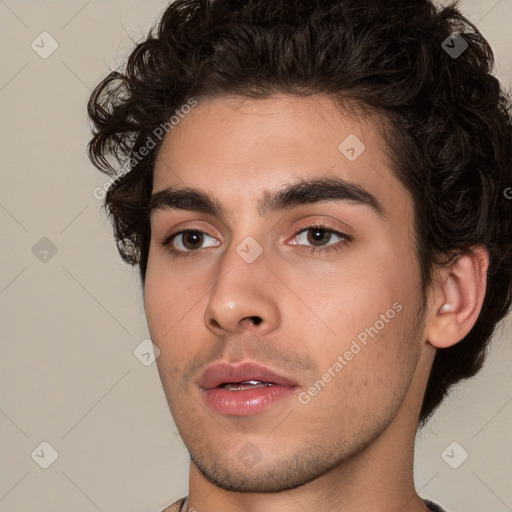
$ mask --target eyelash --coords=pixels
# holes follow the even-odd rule
[[[348,235],[327,225],[319,224],[314,224],[299,228],[294,237],[310,230],[322,230],[340,237],[344,239],[335,245],[330,245],[323,247],[300,246],[305,250],[310,254],[336,252],[340,250],[340,245],[352,242],[352,238]],[[192,232],[199,233],[209,236],[208,233],[198,229],[187,229],[169,235],[161,244],[174,257],[187,257],[192,254],[196,255],[205,250],[203,249],[191,250],[185,251],[172,248],[172,243],[175,238],[181,235]]]

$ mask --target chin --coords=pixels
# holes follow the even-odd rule
[[[210,447],[192,452],[188,446],[191,460],[201,474],[215,486],[230,492],[247,493],[275,493],[290,490],[306,484],[327,473],[343,462],[344,457],[337,454],[330,448],[309,445],[298,447],[294,454],[286,456],[282,453],[280,459],[275,459],[275,453],[268,456],[263,455],[262,459],[255,462],[249,459],[246,463],[236,455],[227,455],[224,451],[221,457],[213,453]]]

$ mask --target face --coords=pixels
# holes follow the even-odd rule
[[[145,307],[152,340],[160,350],[157,366],[174,420],[196,466],[211,481],[223,489],[250,492],[270,492],[293,488],[319,477],[361,451],[380,435],[396,416],[412,380],[421,351],[420,274],[413,244],[412,197],[391,173],[376,119],[350,116],[327,97],[318,95],[304,98],[278,94],[267,99],[252,100],[228,97],[200,101],[165,138],[155,165],[151,238],[145,288]]]

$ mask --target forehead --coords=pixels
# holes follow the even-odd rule
[[[282,94],[256,100],[231,96],[199,101],[165,137],[156,159],[153,188],[153,193],[170,188],[176,189],[191,188],[204,192],[215,198],[224,211],[233,217],[251,209],[261,212],[262,202],[271,191],[276,191],[294,182],[328,177],[335,177],[359,187],[376,198],[386,211],[412,208],[410,195],[390,170],[384,143],[379,134],[383,124],[375,116],[350,114],[325,95],[304,97]]]

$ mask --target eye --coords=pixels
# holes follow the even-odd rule
[[[313,225],[304,228],[297,232],[295,238],[301,242],[309,243],[313,246],[305,247],[309,252],[329,251],[333,250],[338,251],[342,245],[352,240],[350,236],[344,233],[324,225]],[[334,236],[341,240],[342,243],[335,244],[329,244],[333,237]],[[302,244],[295,242],[291,242],[292,245],[302,245]]]
[[[203,231],[197,230],[183,230],[168,237],[162,244],[164,246],[174,255],[179,256],[186,256],[192,252],[196,252],[200,249],[207,247],[211,247],[218,246],[220,243]],[[206,237],[215,243],[211,243],[211,242],[203,247],[203,244]]]
[[[312,244],[310,247],[306,246],[302,248],[312,253],[334,251],[338,251],[342,245],[353,240],[349,235],[324,225],[313,225],[302,228],[295,233],[295,237],[299,242],[290,242],[291,245],[298,245],[303,246],[304,242]],[[177,257],[200,253],[202,249],[209,247],[215,247],[221,244],[220,242],[203,231],[195,229],[188,229],[172,234],[165,239],[162,244],[172,255]],[[338,243],[334,244],[329,244],[332,240],[333,236],[339,239]],[[211,241],[207,245],[203,245],[208,239]]]

